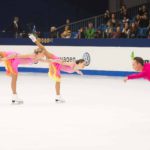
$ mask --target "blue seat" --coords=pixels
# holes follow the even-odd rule
[[[138,28],[137,37],[146,38],[148,34],[148,29],[146,28]]]
[[[43,35],[44,38],[49,38],[50,34],[49,32],[44,32]]]
[[[71,34],[71,38],[74,39],[76,39],[78,34],[77,32],[72,32]]]
[[[103,25],[101,25],[97,28],[102,31],[105,31],[107,29],[107,25],[101,24]]]

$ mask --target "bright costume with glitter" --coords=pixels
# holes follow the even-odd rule
[[[9,59],[3,62],[5,63],[6,74],[10,76],[12,74],[17,75],[18,73],[18,67],[19,65],[28,64],[33,64],[34,63],[34,59],[32,58],[12,58],[14,59]],[[12,55],[16,56],[19,54],[15,52],[2,52],[1,51],[2,57],[8,57]]]
[[[74,69],[76,64],[74,62],[71,66],[65,65],[60,64],[62,63],[56,62],[60,60],[59,57],[55,56],[53,56],[52,59],[57,61],[55,62],[56,61],[52,62],[51,62],[49,70],[49,76],[54,80],[57,82],[60,82],[61,80],[61,71],[69,73],[72,73],[76,71]]]
[[[143,67],[143,68],[142,72],[135,74],[133,74],[128,76],[128,80],[135,79],[142,78],[146,79],[150,81],[150,63],[146,63]]]

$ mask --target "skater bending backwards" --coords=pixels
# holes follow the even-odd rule
[[[83,73],[79,70],[82,69],[85,67],[85,61],[84,59],[80,59],[76,61],[71,63],[67,63],[63,61],[58,57],[47,51],[45,47],[39,42],[36,39],[33,35],[30,35],[30,38],[39,48],[44,50],[44,53],[47,59],[48,60],[44,60],[42,59],[38,61],[41,61],[49,63],[49,76],[56,82],[55,86],[56,94],[56,99],[55,97],[56,102],[65,102],[65,101],[61,96],[60,92],[61,76],[61,71],[69,73],[73,73],[75,72],[81,75],[83,75]]]
[[[3,61],[5,65],[6,73],[7,75],[11,77],[11,81],[12,97],[12,103],[15,104],[22,104],[23,102],[22,100],[18,98],[17,91],[17,86],[18,70],[18,66],[21,65],[27,65],[34,64],[38,62],[37,60],[44,57],[43,50],[39,49],[36,49],[33,54],[22,55],[15,52],[0,52],[0,59],[1,63]]]
[[[144,60],[140,57],[135,57],[133,60],[133,61],[132,65],[134,70],[138,72],[140,72],[135,74],[130,75],[123,80],[126,82],[129,80],[142,78],[146,79],[150,81],[150,63],[145,63],[144,65]]]

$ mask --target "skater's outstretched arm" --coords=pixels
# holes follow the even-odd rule
[[[17,55],[19,54],[13,54],[11,55],[10,55],[6,57],[0,58],[0,61],[6,61],[11,59],[20,58],[24,58],[22,59],[27,58],[34,58],[34,56],[35,55],[31,54],[19,55],[21,54]]]
[[[16,58],[17,54],[13,54],[8,56],[2,58],[1,56],[0,61],[7,61],[7,60]]]
[[[58,59],[53,60],[55,59],[38,59],[38,61],[46,63],[51,63],[56,62],[54,63],[62,64],[62,60]]]
[[[79,71],[81,70],[76,70],[75,72],[80,75],[83,75],[83,72]]]
[[[75,63],[67,63],[62,60],[58,59],[53,60],[55,59],[38,59],[38,61],[51,64],[52,63],[56,63],[67,66],[71,66]],[[80,70],[76,70],[74,71],[81,75],[83,75],[83,74]]]
[[[14,58],[24,58],[22,59],[27,58],[34,58],[34,55],[32,54],[21,54],[23,55],[18,55]]]
[[[128,82],[126,81],[134,79],[144,78],[144,77],[146,73],[147,72],[141,72],[137,74],[134,74],[130,75],[124,79],[124,82]]]

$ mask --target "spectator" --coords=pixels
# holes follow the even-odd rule
[[[132,23],[130,28],[129,31],[129,37],[132,38],[136,38],[137,36],[137,31],[138,31],[137,27],[135,23]]]
[[[128,18],[127,10],[126,5],[122,5],[121,9],[120,10],[120,18],[123,19],[124,17]]]
[[[116,29],[116,32],[113,32],[111,36],[111,38],[114,38],[112,39],[117,38],[121,38],[122,36],[121,29],[119,25]]]
[[[110,21],[113,27],[115,27],[119,24],[116,18],[116,15],[113,13],[112,12],[111,19],[108,21]]]
[[[70,24],[70,20],[68,18],[66,21],[66,26],[69,26]]]
[[[8,32],[12,32],[15,38],[19,37],[19,35],[21,32],[22,31],[21,26],[19,19],[19,17],[14,17],[13,21],[7,30]]]
[[[69,26],[65,26],[65,30],[64,31],[61,35],[61,38],[68,38],[66,39],[71,38],[71,29],[70,31]]]
[[[104,24],[108,24],[107,23],[110,19],[110,11],[108,10],[107,9],[104,15]]]
[[[127,8],[125,4],[123,5],[122,5],[120,9],[120,13],[123,14],[126,10],[127,12]]]
[[[150,31],[149,29],[148,35],[148,39],[150,39]]]
[[[125,16],[124,15],[122,22],[124,26],[126,23],[129,23],[129,18],[128,18]]]
[[[88,26],[88,27],[85,32],[85,37],[88,39],[93,39],[95,36],[95,32],[96,32],[93,26],[93,23],[89,23]]]
[[[143,12],[142,7],[139,7],[138,14],[140,16],[144,15],[143,14]]]
[[[78,32],[78,34],[77,38],[80,39],[85,39],[85,32],[84,28],[80,28]]]
[[[123,30],[122,31],[123,37],[125,38],[129,38],[129,30],[130,32],[129,28],[129,24],[127,22],[124,26]]]
[[[63,33],[65,34],[63,35],[61,33],[61,38],[64,38],[67,36],[64,37],[64,35],[69,34],[68,35],[67,38],[70,38],[71,37],[70,24],[70,20],[68,19],[66,19],[65,30]]]
[[[70,20],[68,19],[66,19],[66,23],[65,27],[69,28],[68,27],[70,28]]]
[[[149,24],[147,28],[150,32],[150,21],[149,19]]]
[[[57,38],[57,31],[56,26],[55,28],[54,26],[50,28],[50,38]]]
[[[146,13],[144,15],[140,17],[139,27],[144,28],[149,26],[149,19]]]
[[[138,15],[143,16],[145,14],[149,16],[149,12],[145,5],[141,6],[143,7],[139,7]]]
[[[138,14],[135,19],[135,23],[137,27],[139,26],[141,19],[139,18],[141,18],[139,14]]]
[[[109,28],[105,34],[105,38],[112,38],[113,28]]]
[[[145,12],[148,16],[149,13],[147,8],[144,4],[142,7],[143,14],[145,14]]]
[[[111,22],[109,21],[108,20],[107,26],[104,32],[104,37],[106,38],[110,38],[110,34],[113,33],[110,31],[113,31],[113,27]]]
[[[14,19],[12,25],[12,31],[15,33],[16,37],[18,36],[21,31],[21,23],[20,25],[19,17],[14,17]]]
[[[146,14],[147,15],[149,16],[149,14],[148,10],[144,4],[142,7],[142,15]]]

